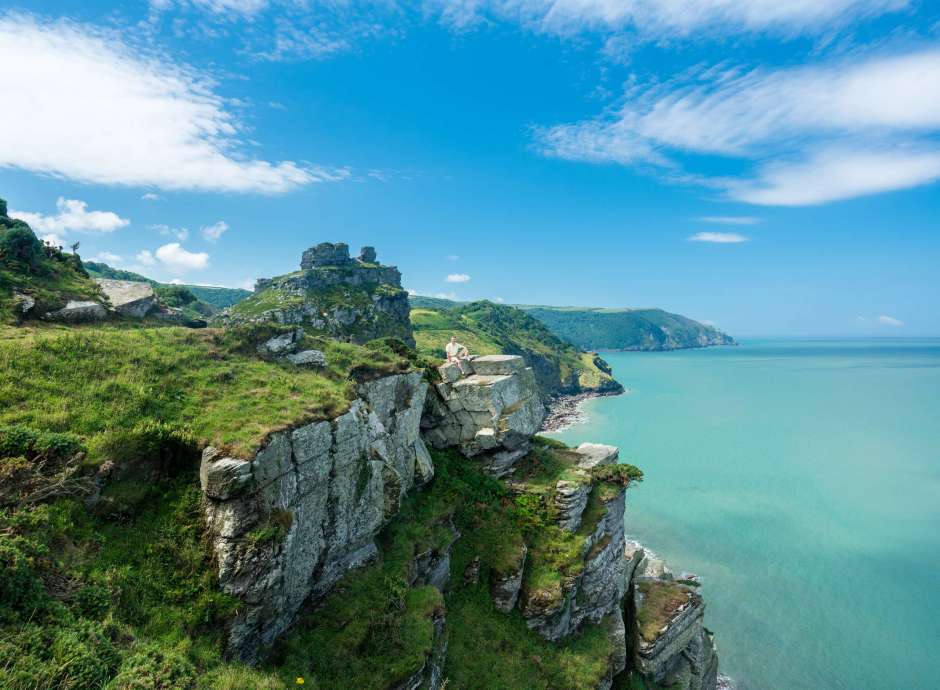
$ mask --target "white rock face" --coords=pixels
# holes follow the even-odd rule
[[[100,303],[93,301],[82,301],[70,300],[65,307],[46,314],[45,318],[49,320],[73,323],[105,320],[107,317],[107,310]]]
[[[144,282],[107,279],[95,279],[107,297],[115,311],[123,315],[135,318],[142,318],[156,306],[157,298],[151,285]]]
[[[513,464],[528,452],[531,438],[540,428],[545,412],[532,368],[526,368],[522,357],[511,355],[493,355],[473,358],[462,362],[463,374],[457,364],[445,364],[439,368],[442,380],[429,397],[422,426],[427,440],[436,448],[458,447],[466,457],[478,457],[489,474],[500,477],[511,472]]]
[[[228,651],[248,662],[257,661],[260,650],[284,631],[309,596],[321,596],[348,570],[372,560],[378,551],[372,539],[398,509],[403,496],[413,486],[430,480],[434,468],[418,432],[427,386],[419,372],[389,376],[362,385],[348,412],[332,420],[311,423],[292,430],[274,433],[252,460],[231,458],[210,447],[204,451],[201,472],[207,520],[218,562],[221,588],[244,602],[229,631]]]

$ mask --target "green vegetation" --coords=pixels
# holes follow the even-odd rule
[[[114,268],[105,263],[93,262],[84,262],[83,266],[91,277],[140,282],[146,282],[152,285],[164,304],[171,307],[183,308],[184,316],[194,319],[210,316],[241,301],[253,293],[245,289],[183,284],[164,284],[135,272]]]
[[[406,348],[391,341],[378,341],[362,346],[309,337],[302,345],[324,350],[329,365],[323,370],[309,370],[261,360],[254,351],[258,343],[285,329],[269,325],[221,331],[196,331],[180,328],[119,328],[115,327],[0,329],[0,424],[25,426],[42,431],[70,432],[81,437],[89,449],[87,463],[138,456],[154,436],[162,443],[175,429],[190,435],[202,444],[211,443],[242,455],[252,452],[271,431],[306,420],[330,418],[344,411],[355,396],[356,383],[349,375],[367,376],[404,370],[413,365]]]
[[[565,307],[520,306],[523,310],[541,322],[557,337],[584,350],[663,350],[714,345],[734,345],[733,339],[710,325],[703,324],[683,316],[658,309],[610,309]]]
[[[0,198],[0,324],[18,323],[21,315],[15,302],[14,292],[31,297],[36,303],[31,313],[41,314],[63,307],[70,300],[102,299],[98,286],[83,269],[79,256],[65,253],[60,248],[40,242],[26,222],[7,217],[7,204]]]
[[[682,585],[674,582],[654,580],[640,582],[637,586],[644,597],[642,606],[637,614],[637,621],[640,634],[646,642],[654,642],[662,630],[676,613],[679,608],[689,602],[692,596],[690,590]]]
[[[580,352],[554,335],[538,321],[516,308],[484,301],[436,309],[425,306],[412,307],[411,319],[418,351],[430,357],[443,359],[445,345],[452,334],[474,354],[514,354],[523,356],[534,371],[541,390],[547,395],[563,392],[570,393],[586,390],[616,391],[621,388],[605,369],[607,364],[591,353]],[[420,298],[417,304],[428,305],[427,298]]]

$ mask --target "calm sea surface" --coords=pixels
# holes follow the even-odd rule
[[[629,394],[587,402],[588,420],[559,434],[567,442],[594,441],[619,445],[622,458],[646,471],[646,481],[628,491],[627,532],[665,558],[675,571],[688,570],[701,574],[707,599],[706,625],[717,633],[722,671],[748,690],[935,690],[940,687],[940,339],[880,340],[754,340],[737,347],[660,353],[620,353],[605,355]]]

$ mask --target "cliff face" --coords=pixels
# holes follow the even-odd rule
[[[497,635],[520,619],[525,634],[543,642],[545,654],[582,654],[584,669],[568,679],[553,678],[550,687],[609,689],[632,673],[650,688],[715,690],[718,665],[711,636],[703,627],[704,602],[690,586],[672,581],[669,570],[624,541],[625,491],[643,473],[620,462],[617,448],[592,443],[570,448],[533,437],[544,415],[534,374],[518,356],[475,357],[461,373],[454,364],[439,367],[440,381],[429,389],[419,373],[388,376],[359,386],[359,397],[341,417],[275,433],[251,461],[230,457],[212,447],[204,451],[201,478],[222,588],[242,601],[228,635],[229,651],[252,664],[264,656],[264,649],[285,632],[307,601],[299,641],[288,635],[287,647],[316,655],[310,645],[341,635],[357,616],[372,620],[356,638],[370,650],[358,665],[378,664],[370,673],[373,687],[440,689],[450,677],[457,687],[466,682],[467,654],[484,654],[482,641],[467,643],[474,630],[456,626],[474,610]],[[430,456],[420,432],[433,448],[459,450],[465,489],[456,489],[452,463],[439,493]],[[497,644],[491,670],[495,686],[506,687],[502,656],[516,653]],[[407,497],[408,512],[378,537],[412,488],[429,484],[427,495]],[[362,572],[362,582],[392,583],[392,594],[381,594],[356,583],[355,572]],[[457,506],[465,491],[481,491],[477,499],[467,495],[469,514]],[[483,590],[486,603],[466,603]],[[472,479],[480,470],[492,479]],[[329,591],[345,575],[340,591]]]
[[[252,460],[227,457],[220,449],[204,449],[200,478],[206,498],[205,512],[219,566],[219,580],[223,590],[244,602],[229,631],[228,650],[247,662],[257,661],[260,651],[286,629],[306,599],[323,595],[346,571],[376,557],[375,535],[397,510],[404,494],[415,485],[426,483],[433,475],[433,465],[418,431],[427,387],[418,372],[386,377],[359,386],[359,396],[345,414],[332,420],[315,422],[287,431],[276,432]]]
[[[300,271],[279,277],[259,279],[253,294],[223,312],[215,321],[220,325],[273,321],[282,324],[302,324],[307,331],[359,343],[383,337],[397,337],[414,347],[414,341],[409,315],[408,293],[401,288],[401,275],[397,268],[376,263],[375,249],[365,246],[357,259],[350,258],[346,244],[322,243],[303,252]]]

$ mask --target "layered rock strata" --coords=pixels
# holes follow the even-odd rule
[[[510,473],[514,464],[529,452],[531,438],[539,429],[545,413],[534,374],[521,357],[514,355],[488,355],[439,366],[441,380],[429,396],[422,425],[428,442],[435,448],[457,447],[465,456],[477,459],[488,473],[499,478]]]
[[[428,482],[433,475],[433,465],[419,433],[419,423],[427,389],[419,372],[385,377],[359,386],[359,395],[346,413],[334,419],[310,423],[294,429],[275,432],[252,459],[229,457],[219,448],[204,449],[200,480],[206,497],[205,511],[223,589],[243,602],[228,634],[228,651],[247,662],[257,661],[261,650],[286,629],[307,597],[323,595],[346,571],[370,561],[378,553],[373,538],[397,510],[404,495],[412,486]]]

